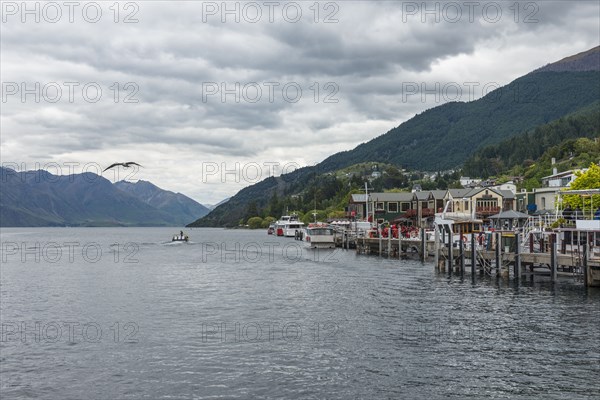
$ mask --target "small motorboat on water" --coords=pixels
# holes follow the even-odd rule
[[[183,234],[183,231],[180,232],[180,233],[173,236],[172,241],[173,242],[188,242],[189,240],[189,236]]]

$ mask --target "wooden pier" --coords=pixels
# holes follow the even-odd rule
[[[588,239],[583,245],[569,248],[563,243],[558,245],[555,234],[549,235],[549,239],[546,243],[542,241],[534,246],[533,239],[527,247],[522,245],[519,233],[507,232],[495,232],[490,235],[491,240],[485,245],[477,243],[473,234],[468,241],[466,237],[456,243],[452,243],[448,234],[448,243],[443,243],[437,231],[433,239],[427,237],[426,231],[421,228],[419,238],[366,237],[350,238],[347,234],[337,239],[337,246],[347,248],[355,248],[358,254],[371,254],[389,258],[416,257],[423,261],[433,261],[436,269],[440,272],[470,273],[474,279],[478,273],[507,279],[520,277],[524,275],[546,275],[554,282],[561,276],[575,277],[583,282],[585,286],[593,286],[600,287],[600,255],[597,249],[590,248]]]

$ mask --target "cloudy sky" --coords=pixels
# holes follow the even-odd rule
[[[135,161],[144,166],[138,170],[105,171],[106,179],[148,180],[168,190],[179,191],[205,204],[212,204],[265,177],[319,162],[334,152],[346,150],[380,135],[422,111],[448,101],[469,101],[538,67],[598,45],[600,9],[598,1],[526,1],[512,2],[379,2],[371,1],[303,2],[227,2],[173,1],[77,2],[71,5],[60,2],[2,2],[1,47],[2,102],[1,121],[1,164],[27,170],[42,167],[54,173],[97,172],[114,162]]]

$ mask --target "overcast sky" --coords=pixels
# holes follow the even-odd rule
[[[1,164],[34,170],[36,163],[54,173],[97,171],[115,162],[136,161],[144,166],[136,171],[104,172],[106,179],[148,180],[163,188],[185,194],[204,204],[214,204],[263,177],[318,162],[338,151],[347,150],[384,133],[422,111],[451,100],[469,101],[540,66],[599,45],[599,1],[544,1],[516,2],[429,2],[358,2],[238,2],[160,1],[108,2],[42,3],[2,2],[1,49],[2,110],[1,115]]]

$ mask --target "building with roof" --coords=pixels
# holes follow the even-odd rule
[[[369,193],[367,203],[365,194],[351,194],[347,209],[347,216],[351,218],[365,219],[368,214],[370,220],[376,222],[404,220],[408,223],[420,226],[426,226],[432,223],[436,212],[441,212],[449,201],[448,211],[474,213],[476,218],[485,219],[502,211],[513,210],[515,206],[515,194],[507,190],[497,190],[490,188],[476,188],[472,189],[456,189],[409,192],[399,192]]]

